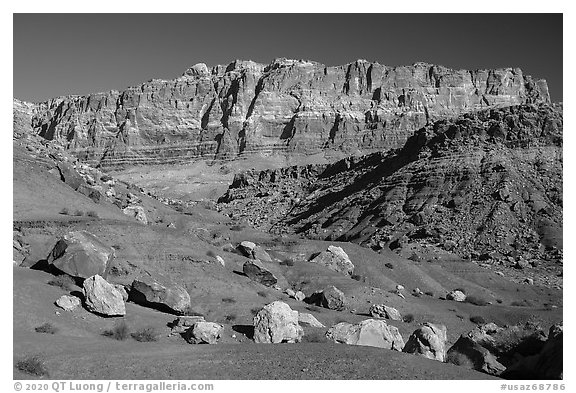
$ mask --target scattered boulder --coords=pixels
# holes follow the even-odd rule
[[[220,336],[223,326],[217,323],[211,322],[199,321],[194,323],[192,327],[188,328],[183,336],[188,343],[193,344],[216,344]]]
[[[299,313],[298,318],[299,323],[304,323],[309,325],[313,327],[324,328],[325,326],[315,318],[312,314],[306,313]]]
[[[101,241],[94,235],[86,231],[76,231],[68,233],[58,241],[50,253],[47,258],[48,263],[52,265],[61,271],[75,277],[84,279],[95,275],[106,276],[107,268],[114,257],[114,249],[108,246]]]
[[[458,290],[453,290],[446,295],[446,299],[448,300],[452,300],[458,302],[463,302],[466,300],[466,296],[462,291]]]
[[[126,207],[122,210],[124,214],[129,215],[127,216],[133,217],[138,221],[145,225],[149,224],[148,223],[148,220],[146,215],[145,210],[142,206],[132,205]]]
[[[224,260],[221,256],[217,255],[216,254],[216,259],[224,268],[226,265]]]
[[[299,301],[303,301],[306,297],[306,295],[301,291],[296,291],[295,295],[294,296],[295,300]]]
[[[205,322],[204,316],[180,316],[168,325],[172,329],[170,335],[183,334],[197,322]]]
[[[506,369],[505,366],[500,363],[492,353],[474,341],[469,337],[462,335],[451,348],[447,351],[447,362],[466,367],[492,375],[498,376]]]
[[[57,166],[58,172],[59,170],[61,180],[75,190],[78,190],[79,187],[84,184],[84,180],[81,175],[77,172],[71,164],[64,162],[58,162]]]
[[[317,291],[311,295],[307,302],[326,308],[339,311],[345,309],[347,301],[344,293],[337,288],[333,286],[329,286],[321,291]]]
[[[529,285],[534,285],[534,280],[531,278],[525,278],[523,281],[523,283],[525,283]]]
[[[239,244],[238,249],[242,254],[249,258],[266,262],[271,262],[273,261],[269,254],[261,247],[252,242],[248,241],[244,241]]]
[[[274,301],[266,306],[258,312],[254,318],[254,341],[257,343],[279,343],[283,342],[294,343],[301,341],[303,334],[303,330],[299,323],[298,311],[294,311],[286,303],[279,301]]]
[[[89,311],[108,316],[122,316],[126,314],[125,307],[125,303],[120,292],[111,284],[99,275],[95,275],[84,280],[83,287],[85,295],[85,303],[86,307]]]
[[[428,323],[424,323],[423,325],[412,333],[402,351],[406,353],[416,354],[433,360],[437,360],[441,362],[445,362],[447,349],[446,350],[447,332],[446,327],[443,325]]]
[[[289,288],[288,288],[283,292],[287,295],[292,298],[294,298],[296,293],[293,289]]]
[[[57,306],[65,310],[66,311],[72,311],[81,305],[81,299],[75,296],[69,295],[64,295],[59,298],[55,302]]]
[[[266,286],[272,286],[277,283],[277,279],[271,272],[267,270],[261,262],[257,260],[251,260],[244,263],[243,270],[244,274],[252,280],[262,284]]]
[[[370,307],[369,312],[372,317],[385,318],[397,321],[401,321],[402,317],[398,311],[398,310],[392,307],[387,306],[383,304],[377,305],[375,304]]]
[[[327,250],[320,253],[309,261],[311,262],[320,264],[325,266],[332,270],[348,275],[352,275],[354,268],[353,264],[344,250],[340,247],[330,245]]]
[[[341,322],[329,329],[325,337],[337,343],[342,343],[352,345],[370,346],[401,351],[404,346],[404,342],[397,328],[392,326],[387,325],[385,321],[381,320],[368,319],[354,325],[346,322]]]
[[[542,379],[549,380],[563,379],[563,330],[562,323],[558,325],[554,325],[549,329],[548,339],[539,353],[531,356],[523,357],[518,361],[507,368],[501,376],[507,379],[525,379],[538,380]]]
[[[184,313],[190,306],[191,302],[190,297],[186,289],[160,276],[153,277],[149,275],[143,275],[132,282],[130,294],[130,299],[139,304],[146,306],[150,306],[170,312],[178,314]]]

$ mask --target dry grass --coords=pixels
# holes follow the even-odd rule
[[[73,278],[67,275],[60,275],[49,281],[48,282],[47,284],[53,286],[59,287],[66,291],[70,291],[74,289],[75,285],[75,282]]]
[[[131,337],[137,341],[142,342],[152,342],[157,341],[158,334],[155,330],[154,328],[150,327],[142,329],[141,329],[133,333],[131,333]]]
[[[120,341],[124,341],[130,337],[130,332],[129,328],[127,324],[124,320],[120,320],[122,321],[117,322],[112,329],[107,330],[102,333],[103,336],[109,337]]]
[[[236,303],[236,300],[234,298],[228,297],[224,297],[226,298],[222,298],[222,302],[225,303]]]
[[[18,370],[27,374],[41,377],[44,376],[49,376],[49,373],[46,367],[43,359],[38,355],[30,355],[16,362],[15,366]]]
[[[486,306],[490,304],[487,300],[478,296],[475,296],[471,295],[466,297],[466,302],[477,306]]]
[[[312,332],[307,332],[302,338],[302,342],[307,343],[328,343],[329,341],[327,337],[326,336],[324,331],[310,331]]]
[[[58,331],[58,328],[49,323],[45,323],[35,328],[35,331],[39,333],[54,334]]]

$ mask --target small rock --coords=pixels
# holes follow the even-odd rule
[[[81,299],[75,296],[68,295],[64,295],[59,298],[55,302],[57,306],[65,310],[66,311],[72,311],[81,305]]]
[[[466,300],[466,296],[462,291],[458,290],[453,290],[446,295],[446,299],[448,300],[452,300],[458,302],[463,302]]]
[[[405,289],[404,286],[403,286],[399,284],[396,286],[396,290],[399,291],[403,291]]]
[[[216,344],[220,336],[223,326],[217,323],[200,321],[201,322],[197,322],[184,333],[184,337],[187,342],[193,344]]]
[[[534,284],[534,280],[531,278],[525,278],[523,282],[529,285],[533,285]]]
[[[216,254],[216,259],[224,268],[226,265],[224,260],[221,256],[217,255]]]
[[[296,291],[294,298],[298,301],[303,301],[306,297],[306,295],[301,291]]]
[[[398,310],[392,307],[387,306],[383,304],[377,305],[375,304],[370,307],[369,312],[372,317],[385,318],[401,322],[402,318]]]

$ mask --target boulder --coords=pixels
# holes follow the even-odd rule
[[[65,310],[66,311],[72,311],[81,305],[81,299],[75,296],[69,295],[64,295],[59,298],[55,302],[57,306]]]
[[[219,262],[224,268],[226,265],[224,260],[221,256],[217,255],[216,254],[216,258],[217,262]]]
[[[106,276],[107,268],[114,257],[114,249],[108,246],[101,241],[94,235],[86,231],[76,231],[68,233],[58,241],[50,253],[47,258],[48,263],[52,265],[61,271],[75,277],[84,279],[95,275]]]
[[[284,292],[286,295],[292,298],[294,298],[296,293],[295,291],[290,288],[287,288]]]
[[[252,280],[256,282],[260,283],[266,286],[271,286],[277,283],[277,279],[271,272],[267,270],[261,262],[257,260],[251,260],[244,263],[243,270],[244,274]]]
[[[238,250],[244,255],[249,258],[266,262],[271,262],[273,261],[269,254],[261,247],[252,242],[246,241],[242,241],[238,247]]]
[[[79,187],[84,184],[84,180],[81,175],[77,172],[71,164],[64,162],[59,162],[57,165],[58,172],[59,170],[61,180],[75,190],[78,190]]]
[[[506,369],[489,350],[475,342],[469,337],[463,334],[447,352],[447,362],[466,367],[492,375],[498,376]]]
[[[295,296],[294,294],[294,299],[298,301],[303,301],[306,297],[306,295],[301,291],[296,291]]]
[[[255,248],[256,248],[256,244],[252,242],[248,241],[243,241],[238,245],[237,249],[245,256],[249,258],[252,258],[253,254],[252,253]]]
[[[254,318],[254,341],[257,343],[279,343],[283,342],[294,343],[301,341],[303,334],[303,330],[299,323],[298,312],[291,309],[286,303],[279,301],[274,301],[266,306],[258,312]]]
[[[138,206],[132,205],[126,207],[122,210],[124,214],[129,215],[127,216],[133,217],[138,221],[147,226],[148,222],[148,221],[145,210],[142,206]]]
[[[332,270],[348,275],[352,275],[354,270],[354,266],[345,251],[340,247],[330,245],[327,250],[320,253],[312,259],[311,258],[310,262],[320,264],[325,266]]]
[[[375,304],[370,307],[369,312],[372,317],[385,318],[397,321],[401,321],[402,317],[398,311],[398,310],[392,307],[387,306],[383,304],[377,305]]]
[[[333,286],[329,286],[323,290],[312,294],[307,302],[323,307],[334,310],[340,311],[345,309],[347,302],[346,298],[343,292],[337,288]]]
[[[445,326],[431,323],[424,323],[423,325],[412,333],[403,349],[403,352],[408,353],[415,354],[434,360],[444,362],[446,358],[446,354],[447,350],[446,346],[447,336],[447,331]]]
[[[191,344],[216,344],[220,336],[223,326],[217,323],[212,322],[198,321],[184,333],[184,337],[187,342]]]
[[[180,316],[168,325],[171,329],[171,335],[182,334],[184,333],[196,323],[199,322],[205,322],[204,317],[202,316]]]
[[[108,316],[122,316],[126,314],[125,307],[125,303],[120,292],[111,284],[98,275],[95,275],[84,280],[83,287],[85,295],[85,304],[87,309],[92,312]]]
[[[298,318],[299,323],[304,323],[309,325],[313,327],[315,327],[322,328],[326,326],[324,325],[315,318],[312,314],[306,313],[299,313]]]
[[[132,282],[130,294],[130,299],[137,303],[145,306],[149,306],[177,314],[183,314],[190,306],[191,302],[190,297],[186,289],[172,282],[165,278],[158,275],[154,277],[147,275],[143,275]]]
[[[121,294],[123,298],[124,301],[127,301],[129,297],[129,295],[124,285],[118,284],[112,284],[116,290],[118,290]]]
[[[329,329],[325,337],[337,343],[342,343],[352,345],[370,346],[401,351],[404,346],[404,342],[397,328],[392,326],[387,325],[385,321],[381,320],[368,319],[356,324],[352,324],[345,322],[341,322]]]
[[[448,300],[452,300],[458,302],[463,302],[466,300],[466,296],[462,291],[458,290],[453,290],[446,295],[446,299]]]

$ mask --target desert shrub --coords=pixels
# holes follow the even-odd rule
[[[95,218],[99,218],[99,216],[97,212],[92,210],[93,211],[89,211],[85,214],[89,217]]]
[[[412,253],[412,254],[408,259],[415,262],[419,262],[421,260],[420,255],[419,257],[416,253]]]
[[[354,274],[350,277],[354,280],[361,282],[365,279],[364,278],[362,275],[358,275]]]
[[[215,258],[217,256],[215,252],[211,250],[208,250],[206,254],[207,256]]]
[[[425,295],[432,297],[434,296],[434,293],[431,291],[427,291],[426,290]]]
[[[59,213],[63,215],[69,215],[70,213],[69,209],[67,208],[63,208]]]
[[[497,300],[496,298],[496,302],[499,304],[503,303],[503,300],[498,298]]]
[[[121,320],[114,325],[112,329],[107,330],[102,333],[102,335],[108,337],[121,341],[126,340],[130,335],[129,327],[125,321]]]
[[[157,338],[158,334],[153,328],[149,327],[147,328],[141,329],[133,333],[131,333],[131,337],[137,341],[142,342],[150,342],[157,341]]]
[[[472,316],[469,318],[471,322],[476,323],[474,324],[482,325],[486,323],[486,321],[483,317],[478,315],[479,316]]]
[[[50,376],[43,360],[37,355],[31,355],[16,362],[15,366],[18,370],[27,374],[38,376]]]
[[[406,323],[410,323],[414,321],[414,319],[415,319],[413,314],[407,314],[403,316],[403,321]]]
[[[68,275],[62,274],[64,275],[57,276],[53,279],[47,282],[49,283],[46,284],[53,286],[59,287],[64,290],[66,291],[70,291],[74,288],[75,284],[75,282],[73,278]]]
[[[257,292],[258,296],[265,298],[269,297],[268,296],[268,294],[264,291],[259,291]]]
[[[260,307],[255,307],[250,310],[250,311],[253,316],[256,316],[258,313],[262,308]]]
[[[83,216],[84,214],[85,213],[81,210],[78,209],[74,211],[74,216]]]
[[[412,296],[420,298],[422,294],[420,293],[422,292],[412,292]]]
[[[516,307],[529,307],[533,304],[527,300],[525,299],[521,301],[512,301],[510,305]]]
[[[466,297],[466,302],[477,306],[486,306],[490,304],[488,301],[478,296],[472,296],[472,295]]]
[[[189,306],[183,311],[182,315],[187,316],[197,316],[204,317],[204,314],[195,310],[193,307],[194,306]]]
[[[224,321],[230,323],[228,322],[232,322],[236,320],[237,319],[237,315],[235,314],[232,314],[225,316]]]
[[[390,269],[394,269],[394,265],[392,263],[388,262],[386,264],[385,262],[385,267],[386,267]]]
[[[234,225],[230,227],[231,232],[232,231],[236,231],[239,232],[245,229],[245,226],[239,225]]]
[[[280,265],[287,266],[294,266],[295,262],[292,259],[288,258],[280,262]]]
[[[39,333],[54,334],[59,330],[56,327],[49,323],[45,323],[35,328],[35,331]]]
[[[316,331],[311,331],[306,333],[302,338],[302,342],[309,343],[325,343],[329,342],[328,338],[325,336],[325,332],[324,331],[314,330]]]
[[[236,300],[235,299],[230,297],[225,297],[227,298],[222,298],[222,302],[225,303],[236,303]]]
[[[472,369],[474,368],[474,366],[470,359],[465,355],[459,352],[454,351],[447,353],[446,362],[448,363]]]

